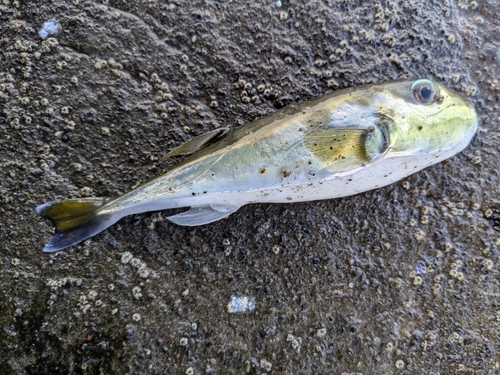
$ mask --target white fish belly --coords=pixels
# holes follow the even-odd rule
[[[164,202],[161,209],[183,207],[194,207],[216,205],[241,206],[252,203],[286,203],[330,199],[353,195],[388,185],[400,180],[422,169],[439,162],[456,153],[455,149],[440,154],[416,155],[388,157],[373,164],[359,169],[353,173],[345,174],[335,174],[323,180],[269,188],[253,189],[242,191],[231,191],[231,186],[221,187],[221,192],[212,192],[208,194],[189,197],[172,197],[168,202]]]

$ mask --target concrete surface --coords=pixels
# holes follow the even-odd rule
[[[387,374],[495,374],[500,372],[499,182],[500,14],[496,1],[286,1],[155,1],[25,1],[0,0],[0,374]],[[386,188],[343,199],[297,204],[248,206],[220,222],[196,228],[177,227],[163,219],[164,212],[129,217],[84,244],[48,256],[40,251],[51,236],[51,224],[33,214],[35,206],[46,201],[71,197],[117,195],[161,173],[176,162],[161,158],[179,143],[220,126],[237,126],[280,108],[340,88],[395,79],[428,77],[443,83],[475,101],[481,126],[470,147],[458,156]],[[245,314],[229,314],[226,307],[233,295],[254,298],[255,311]],[[37,33],[49,19],[62,25],[62,33],[43,40]]]

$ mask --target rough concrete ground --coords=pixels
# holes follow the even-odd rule
[[[496,0],[470,1],[265,1],[23,1],[1,0],[0,13],[0,374],[93,374],[97,373],[206,374],[494,374],[500,372],[499,184],[500,14]],[[247,206],[225,220],[197,228],[178,227],[162,219],[163,212],[131,216],[82,245],[50,255],[40,252],[53,231],[49,223],[33,214],[35,206],[48,200],[87,196],[116,196],[170,168],[176,161],[160,159],[177,144],[220,126],[237,126],[282,107],[340,88],[403,78],[430,77],[469,97],[476,104],[481,126],[470,147],[458,156],[388,187],[349,198],[297,204]],[[231,315],[225,307],[233,295],[253,296],[257,307],[252,314]],[[37,33],[47,20],[56,20],[64,29],[59,35],[42,40]]]

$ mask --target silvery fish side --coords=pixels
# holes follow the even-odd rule
[[[191,207],[188,211],[167,218],[178,225],[192,226],[206,224],[225,218],[245,204],[260,202],[283,203],[335,198],[355,194],[390,184],[456,154],[466,147],[477,130],[477,115],[471,104],[443,86],[425,79],[415,81],[398,81],[341,90],[314,100],[290,106],[244,126],[231,129],[219,129],[196,138],[170,152],[167,156],[190,155],[169,172],[115,199],[91,198],[46,203],[36,208],[37,213],[52,220],[56,228],[56,234],[44,248],[46,252],[57,251],[76,244],[98,233],[129,214],[183,207]]]

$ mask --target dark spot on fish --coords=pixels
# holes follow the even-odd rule
[[[299,128],[298,131],[301,132],[304,130],[301,128]]]
[[[192,195],[195,196],[197,194],[194,192],[192,192]]]
[[[261,169],[261,172],[259,173],[264,174],[266,170],[265,169]]]
[[[418,125],[418,129],[420,132],[423,128],[424,127],[420,125],[419,127]]]
[[[282,171],[284,178],[286,178],[290,176],[291,175],[291,171],[290,171],[287,169],[286,169]]]
[[[312,163],[312,161],[309,160],[308,163],[310,166]]]

